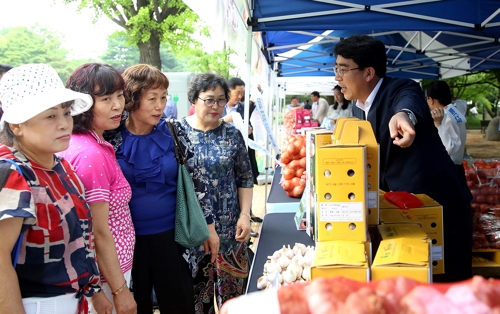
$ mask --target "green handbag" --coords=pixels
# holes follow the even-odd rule
[[[196,247],[204,243],[209,238],[209,230],[201,207],[197,197],[191,177],[186,167],[186,158],[180,144],[171,118],[167,123],[172,135],[175,146],[175,153],[178,164],[177,196],[176,203],[175,232],[175,241],[185,247],[190,248]]]

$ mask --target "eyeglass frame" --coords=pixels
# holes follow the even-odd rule
[[[365,69],[361,67],[351,68],[345,69],[337,67],[334,67],[333,69],[336,77],[337,76],[342,77],[344,76],[346,72],[348,72],[352,70],[361,70]]]
[[[212,108],[216,103],[218,107],[223,107],[228,103],[228,99],[221,99],[217,100],[209,98],[205,99],[198,97],[198,99],[202,100],[204,102],[205,106]],[[215,102],[211,105],[207,105],[206,101],[212,101]],[[225,102],[222,106],[218,104],[222,101],[226,101]]]

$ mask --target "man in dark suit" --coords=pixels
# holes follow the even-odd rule
[[[412,80],[386,77],[386,64],[387,60],[384,43],[364,35],[355,35],[341,41],[333,48],[337,59],[335,67],[336,79],[346,99],[358,101],[353,107],[353,116],[370,121],[380,148],[380,188],[385,191],[405,191],[426,194],[443,205],[444,253],[445,275],[434,275],[434,281],[456,281],[471,278],[472,250],[472,212],[470,206],[472,196],[466,184],[465,178],[459,176],[451,159],[442,144],[420,86]]]

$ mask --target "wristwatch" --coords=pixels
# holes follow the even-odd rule
[[[406,113],[414,127],[417,123],[417,121],[416,117],[412,111],[408,109],[402,109],[398,111],[398,113],[401,112]]]

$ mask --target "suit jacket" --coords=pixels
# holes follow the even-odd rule
[[[464,203],[470,203],[471,195],[464,178],[459,178],[454,164],[444,147],[434,124],[422,90],[418,84],[411,80],[385,77],[370,109],[367,119],[371,124],[380,147],[380,189],[387,191],[404,191],[427,194],[443,205],[447,196],[442,195],[443,187],[436,188],[437,183],[446,184],[448,189],[456,193],[453,197],[462,196]],[[409,109],[417,116],[417,123],[415,127],[416,134],[413,144],[406,149],[393,144],[388,127],[390,118],[402,109]],[[360,119],[364,119],[364,112],[353,105],[353,114]]]

